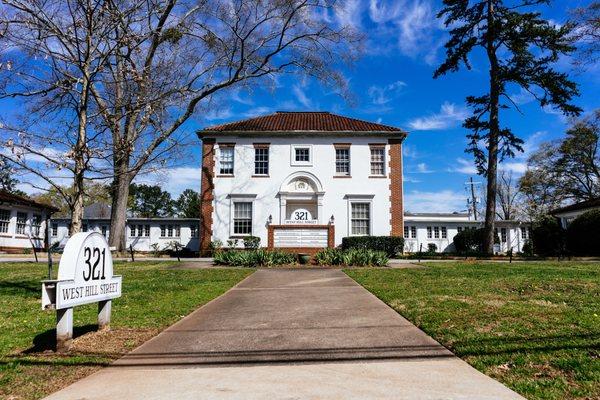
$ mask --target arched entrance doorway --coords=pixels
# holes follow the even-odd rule
[[[317,177],[310,173],[306,172],[297,172],[287,177],[282,184],[278,195],[280,200],[280,224],[317,224],[324,223],[324,217],[322,212],[324,191],[321,183]]]
[[[323,214],[323,201],[324,191],[321,183],[317,177],[307,172],[297,172],[290,175],[283,181],[278,194],[280,202],[279,225],[270,224],[268,228],[268,248],[284,248],[299,251],[311,251],[326,247],[334,247],[334,227]]]

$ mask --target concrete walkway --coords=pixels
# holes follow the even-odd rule
[[[119,398],[151,400],[168,398],[189,399],[500,399],[522,399],[517,394],[467,365],[348,277],[341,270],[259,270],[224,295],[192,313],[111,366],[52,395],[48,399],[110,399]]]

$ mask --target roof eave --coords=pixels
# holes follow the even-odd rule
[[[386,137],[401,138],[403,139],[407,137],[407,132],[403,131],[333,131],[311,130],[257,131],[246,131],[242,130],[230,131],[206,130],[200,130],[196,132],[198,137],[202,139],[206,137],[226,137],[235,136],[254,137],[277,136],[347,136]]]

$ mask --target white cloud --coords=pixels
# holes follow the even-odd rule
[[[447,129],[456,126],[458,122],[463,121],[469,114],[466,107],[458,106],[454,103],[444,102],[442,105],[439,113],[430,115],[425,117],[416,118],[409,122],[409,126],[414,130],[436,130]]]
[[[222,108],[218,107],[220,108],[212,109],[203,115],[204,119],[208,121],[222,120],[230,118],[234,115],[233,114],[230,108]]]
[[[304,86],[299,84],[294,84],[292,88],[292,90],[298,101],[307,109],[312,109],[313,107],[312,101],[310,100],[304,91]]]
[[[435,14],[429,1],[421,1],[417,0],[404,7],[404,11],[396,22],[399,29],[398,47],[406,55],[414,57],[422,53],[423,49],[428,48],[427,44],[431,44],[432,36],[432,32],[436,27],[438,23]]]
[[[403,144],[403,156],[406,158],[419,158],[421,154],[417,151],[415,146],[408,144]]]
[[[417,165],[417,172],[420,173],[431,173],[434,172],[430,169],[429,168],[426,163],[420,163],[418,164]]]
[[[350,27],[356,29],[360,29],[362,25],[361,21],[362,19],[362,11],[361,0],[344,0],[336,3],[335,16],[339,24],[344,27]]]
[[[272,108],[271,107],[263,106],[258,106],[260,107],[255,107],[248,110],[242,114],[243,116],[247,118],[251,118],[266,114],[268,114],[272,112]]]
[[[384,105],[394,99],[398,94],[402,88],[406,86],[406,83],[402,81],[397,81],[390,84],[384,86],[380,86],[374,85],[369,88],[367,93],[371,99],[372,103],[376,105]]]
[[[477,170],[475,166],[473,161],[470,161],[463,158],[457,158],[456,160],[457,164],[456,166],[449,169],[450,172],[457,172],[470,175],[474,175],[477,174]]]
[[[465,195],[459,192],[448,190],[444,190],[436,192],[421,191],[415,190],[405,194],[405,210],[412,212],[450,212],[463,210],[466,206],[466,202]]]

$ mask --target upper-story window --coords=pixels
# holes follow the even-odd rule
[[[269,175],[269,144],[255,144],[255,166],[254,175]]]
[[[370,161],[370,172],[372,176],[385,176],[385,146],[381,146],[377,145],[378,146],[371,146],[370,149],[371,160]]]
[[[291,166],[308,166],[312,165],[312,145],[291,145]]]
[[[17,212],[17,226],[16,233],[19,234],[24,235],[26,232],[27,217],[27,213],[23,212]]]
[[[347,145],[335,145],[335,161],[336,175],[341,176],[350,176],[350,147]]]
[[[220,144],[219,147],[219,175],[234,175],[234,153],[235,147],[232,145],[224,145]]]
[[[8,233],[11,214],[10,210],[0,209],[0,233]]]

